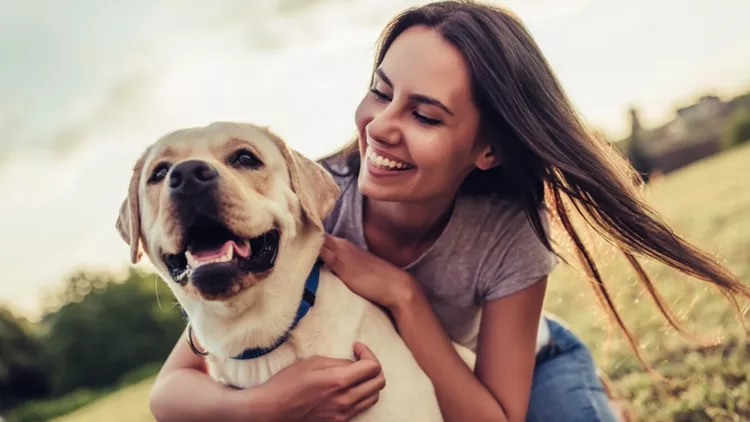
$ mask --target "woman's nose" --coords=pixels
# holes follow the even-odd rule
[[[397,144],[401,139],[402,133],[399,127],[398,119],[392,113],[388,108],[386,108],[376,115],[365,127],[367,136],[372,139],[379,142],[391,144]]]

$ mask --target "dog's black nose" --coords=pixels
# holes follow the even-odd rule
[[[171,170],[168,183],[170,192],[174,194],[189,195],[194,195],[208,188],[214,187],[217,183],[219,177],[217,170],[212,166],[204,161],[198,160],[190,160],[178,164]]]

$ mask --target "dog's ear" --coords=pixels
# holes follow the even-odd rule
[[[282,139],[267,128],[263,128],[274,142],[281,152],[287,164],[290,176],[292,188],[298,197],[304,214],[317,228],[323,230],[323,221],[333,207],[340,192],[339,188],[329,173],[320,165],[288,147]]]
[[[130,254],[131,262],[135,264],[139,261],[142,255],[140,214],[139,205],[138,192],[144,159],[146,154],[144,153],[139,159],[134,167],[130,182],[127,196],[121,205],[119,213],[116,222],[116,227],[123,240],[130,245]]]

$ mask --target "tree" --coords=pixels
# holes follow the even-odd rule
[[[750,109],[744,107],[740,107],[734,111],[730,117],[729,123],[724,135],[724,144],[729,147],[735,146],[750,141]]]
[[[627,148],[627,159],[642,178],[645,184],[649,182],[651,174],[654,170],[652,160],[643,147],[641,142],[637,139],[631,139]]]
[[[24,319],[15,317],[9,310],[0,308],[0,410],[7,408],[19,402],[32,398],[44,396],[48,393],[49,389],[48,369],[42,343],[37,333],[33,332],[31,324]]]
[[[96,388],[112,385],[125,373],[147,364],[165,359],[184,328],[185,323],[170,290],[154,275],[147,275],[131,270],[125,279],[117,280],[106,274],[96,274],[80,272],[69,277],[59,299],[62,304],[56,311],[47,315],[42,322],[47,331],[44,342],[54,368],[52,382],[55,394],[65,393],[80,387]]]
[[[653,162],[645,146],[643,131],[638,115],[638,110],[632,107],[629,111],[631,123],[631,133],[628,139],[625,153],[627,158],[631,165],[641,177],[645,184],[649,182],[651,172],[654,170]]]

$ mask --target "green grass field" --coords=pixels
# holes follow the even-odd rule
[[[586,281],[570,269],[560,267],[553,275],[545,308],[565,320],[592,348],[599,364],[611,378],[619,392],[629,400],[637,420],[650,421],[733,421],[750,420],[750,366],[746,363],[750,355],[750,346],[730,307],[714,289],[662,267],[650,264],[646,265],[664,296],[672,303],[675,313],[690,331],[705,337],[721,337],[722,343],[717,346],[703,346],[684,339],[669,329],[649,298],[637,285],[635,278],[622,258],[603,246],[596,251],[606,264],[602,271],[628,326],[634,332],[649,363],[670,381],[661,382],[643,370],[617,331],[612,332]],[[743,281],[750,280],[750,151],[749,145],[701,162],[657,181],[648,187],[647,195],[654,205],[679,232],[711,252],[717,253]],[[146,380],[110,395],[55,422],[124,421],[152,421],[146,406],[151,380]],[[750,326],[750,318],[745,311],[745,320]]]

